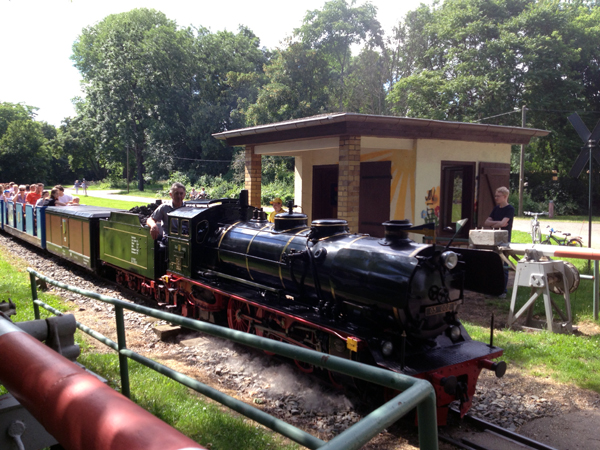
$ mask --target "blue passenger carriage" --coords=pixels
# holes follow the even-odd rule
[[[46,248],[46,220],[45,211],[47,207],[36,207],[27,204],[15,203],[9,200],[0,200],[0,215],[1,229],[6,232],[23,240],[31,244],[44,249]]]

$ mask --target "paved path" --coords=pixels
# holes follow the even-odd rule
[[[540,217],[540,224],[543,236],[547,234],[547,227],[548,225],[556,230],[558,230],[569,233],[573,236],[579,236],[583,238],[584,245],[588,245],[588,231],[589,225],[588,221],[574,222],[568,222],[554,221],[547,217]],[[531,219],[527,218],[514,218],[513,229],[514,230],[530,233],[531,229]],[[592,248],[600,248],[600,223],[592,223]],[[558,237],[562,237],[559,233]]]
[[[123,190],[89,190],[88,188],[87,195],[90,197],[97,197],[118,200],[134,202],[140,202],[153,203],[156,199],[153,192],[149,192],[147,197],[136,196],[122,195],[116,194]],[[80,197],[81,203],[85,203],[84,199],[85,197],[82,189],[79,189],[79,193],[76,194],[74,189],[65,188],[65,192],[71,195]],[[166,198],[162,200],[166,200]]]

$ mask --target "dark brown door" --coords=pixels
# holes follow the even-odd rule
[[[440,209],[440,217],[438,234],[441,236],[450,236],[454,235],[457,221],[464,219],[468,219],[468,221],[459,234],[460,238],[468,236],[468,230],[474,227],[474,220],[475,166],[475,162],[451,161],[442,161],[441,166]]]
[[[477,226],[481,227],[493,209],[495,205],[494,195],[497,188],[502,186],[509,187],[510,169],[510,164],[483,162],[479,162],[479,168],[477,202]]]
[[[337,165],[313,166],[313,183],[312,206],[312,220],[331,218],[337,218],[337,207],[338,179],[339,169]]]
[[[376,237],[384,237],[384,228],[382,224],[390,219],[390,205],[391,173],[391,162],[387,161],[379,162],[364,162],[360,164],[360,170],[359,217],[359,233],[366,233]]]

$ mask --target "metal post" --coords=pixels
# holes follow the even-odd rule
[[[127,152],[126,150],[127,157],[126,162],[127,168],[126,173],[127,191],[128,195],[129,193],[129,148],[127,145]]]
[[[600,303],[599,299],[600,283],[600,275],[599,264],[600,264],[598,260],[594,260],[594,274],[593,297],[593,306],[594,320],[598,320],[599,315]]]
[[[588,248],[591,248],[592,244],[592,158],[592,151],[596,144],[588,140],[589,154],[589,175],[588,179],[589,185],[589,193],[588,204],[589,214],[588,237]],[[588,260],[588,272],[591,268],[591,262],[592,261]]]
[[[523,215],[523,201],[524,179],[524,153],[525,145],[521,144],[520,156],[519,177],[519,200],[518,215],[521,216]],[[524,104],[522,107],[522,127],[525,128],[526,124],[526,113],[527,109]]]
[[[130,388],[128,368],[128,357],[120,351],[122,350],[126,350],[126,335],[124,323],[123,307],[115,304],[115,317],[116,321],[119,355],[119,361],[121,382],[122,388],[121,393],[128,398],[130,398]]]
[[[36,278],[34,274],[30,272],[30,279],[32,298],[35,319],[38,320],[40,319],[40,311],[39,307],[35,302],[36,299],[37,301],[37,293]]]

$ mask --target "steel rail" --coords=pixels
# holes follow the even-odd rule
[[[375,436],[416,407],[419,425],[419,446],[423,449],[438,450],[438,435],[436,413],[436,399],[434,387],[427,381],[357,362],[280,342],[212,324],[183,317],[77,288],[52,279],[28,267],[30,275],[35,316],[39,319],[39,306],[45,306],[37,297],[35,278],[39,278],[54,286],[114,305],[116,310],[121,310],[115,317],[119,334],[118,351],[120,359],[122,384],[128,381],[128,374],[123,378],[123,373],[127,368],[128,356],[143,364],[150,361],[126,348],[125,343],[123,309],[129,310],[173,323],[189,329],[199,331],[244,345],[273,353],[357,378],[402,392],[398,395],[328,442],[321,445],[321,441],[317,442],[313,436],[284,422],[285,427],[273,418],[262,424],[270,428],[275,424],[279,433],[311,449],[333,449],[358,450]],[[122,393],[129,392],[129,386],[122,385]],[[173,371],[178,379],[186,375]],[[218,398],[226,394],[219,393]]]
[[[485,431],[489,431],[505,439],[516,442],[531,449],[540,450],[558,450],[555,448],[550,446],[496,425],[482,419],[467,414],[462,419],[472,424],[478,428]],[[487,448],[466,440],[463,443],[477,450]],[[451,414],[460,416],[460,411],[454,408],[450,408],[449,410]],[[449,439],[446,437],[439,437],[442,439]]]

